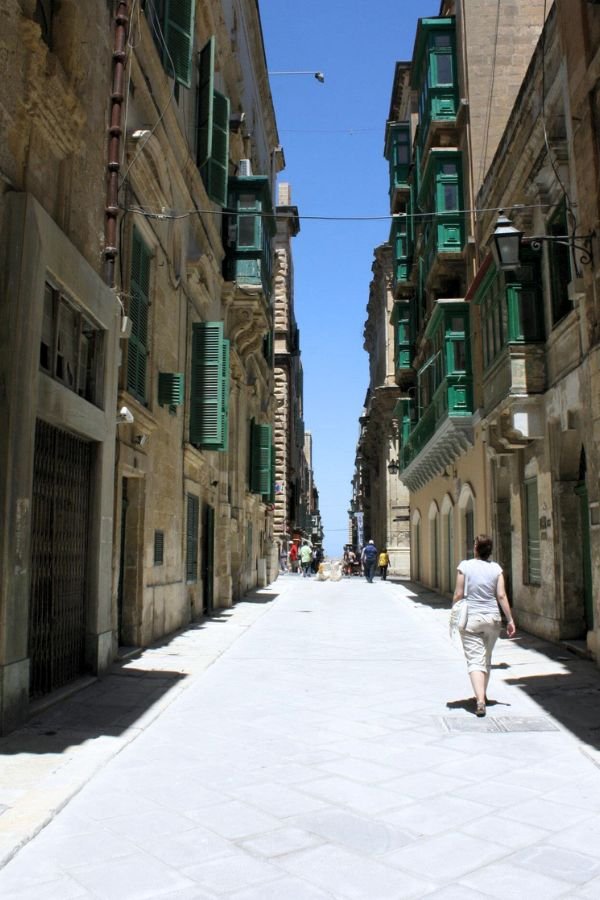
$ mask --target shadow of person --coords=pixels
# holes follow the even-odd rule
[[[447,701],[446,706],[447,709],[463,709],[473,714],[474,716],[476,709],[476,701],[474,697],[451,701]],[[502,706],[511,707],[510,703],[499,701],[492,699],[486,698],[486,707]]]

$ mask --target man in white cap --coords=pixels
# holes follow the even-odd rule
[[[373,540],[371,539],[363,549],[361,556],[361,560],[366,578],[369,583],[373,583],[373,576],[376,562],[378,556],[378,552]]]

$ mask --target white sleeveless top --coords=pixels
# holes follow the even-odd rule
[[[499,611],[496,595],[497,582],[502,570],[501,566],[492,560],[473,559],[460,561],[457,568],[465,577],[464,595],[467,600],[469,614],[491,614]]]

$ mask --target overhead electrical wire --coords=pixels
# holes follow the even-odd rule
[[[320,221],[389,221],[410,219],[430,219],[459,214],[498,212],[507,208],[507,206],[472,209],[460,209],[440,212],[396,213],[381,215],[326,215],[298,214],[299,220]],[[133,205],[120,208],[125,212],[138,214],[149,219],[162,220],[175,220],[188,218],[199,215],[229,215],[248,214],[267,219],[289,219],[289,212],[273,213],[259,211],[253,212],[225,208],[213,209],[205,209],[197,208],[180,212],[172,210],[151,210],[138,206]],[[535,204],[513,204],[509,209],[516,210],[539,209],[547,209],[553,207],[552,203],[539,203]]]

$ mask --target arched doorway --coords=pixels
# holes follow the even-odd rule
[[[411,537],[411,546],[410,550],[411,556],[411,576],[413,581],[421,582],[421,515],[419,510],[415,510],[412,517],[411,528],[412,532]]]
[[[582,446],[580,454],[579,477],[575,487],[575,493],[579,499],[579,512],[581,527],[581,544],[583,584],[583,612],[586,631],[592,630],[594,626],[592,579],[591,550],[588,492],[586,476],[587,468],[585,450]]]
[[[440,522],[439,509],[436,502],[433,500],[430,506],[428,518],[429,522],[430,569],[430,583],[433,588],[439,588],[441,583],[440,580],[440,530],[439,526]]]
[[[456,564],[454,546],[454,505],[452,499],[449,494],[446,494],[443,500],[441,508],[442,534],[442,588],[447,592],[452,592],[454,589],[456,568]]]

